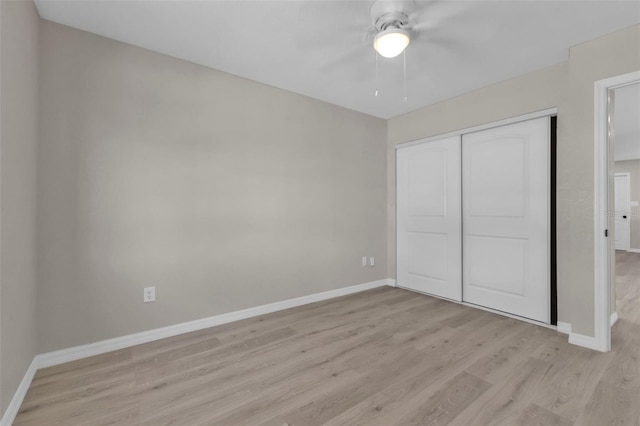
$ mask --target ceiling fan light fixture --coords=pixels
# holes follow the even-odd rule
[[[392,58],[397,56],[404,51],[410,42],[410,37],[408,32],[400,28],[394,27],[386,29],[375,36],[373,44],[374,49],[382,56],[388,58]]]

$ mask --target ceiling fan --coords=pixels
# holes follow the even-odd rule
[[[344,4],[345,12],[350,18],[336,25],[331,19],[322,31],[314,32],[303,31],[298,35],[299,45],[304,49],[313,49],[318,51],[317,59],[319,69],[329,73],[342,73],[355,80],[369,79],[375,75],[377,80],[378,57],[385,63],[386,58],[398,57],[406,49],[409,59],[435,55],[467,54],[470,47],[454,29],[457,24],[453,20],[462,14],[467,14],[471,5],[477,2],[442,0],[376,0],[368,4],[363,15],[363,2],[337,2],[329,4]],[[303,7],[315,6],[313,13],[322,17],[325,2],[304,2]],[[381,72],[388,74],[388,66],[380,62]]]
[[[428,41],[432,44],[438,44],[450,47],[454,41],[450,37],[438,37],[438,33],[442,34],[447,28],[444,24],[446,20],[459,13],[463,8],[468,7],[464,2],[458,2],[431,0],[376,0],[370,8],[370,17],[372,24],[369,28],[366,39],[373,40],[373,47],[382,57],[391,58],[400,55],[413,39]]]
[[[382,57],[391,58],[399,56],[409,44],[411,39],[409,21],[410,10],[414,2],[406,1],[392,1],[378,0],[372,5],[370,14],[374,25],[369,30],[373,35],[373,47]]]
[[[367,33],[367,39],[373,40],[373,48],[376,52],[376,66],[375,71],[376,87],[374,92],[376,97],[378,96],[378,55],[387,58],[394,58],[403,53],[410,43],[412,38],[419,38],[421,32],[428,33],[428,40],[432,44],[438,41],[433,38],[436,29],[442,26],[441,22],[444,18],[449,17],[452,10],[451,2],[433,1],[423,1],[417,2],[413,0],[376,0],[370,8],[370,17],[372,24]],[[406,54],[403,58],[403,101],[407,101],[407,69]],[[437,10],[438,5],[446,7],[442,10]],[[451,40],[446,40],[449,45]]]

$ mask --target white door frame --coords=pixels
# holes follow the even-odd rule
[[[614,284],[610,282],[610,252],[609,241],[604,232],[608,229],[609,214],[609,115],[608,95],[609,90],[632,84],[640,81],[640,70],[625,74],[596,81],[594,85],[594,226],[594,335],[592,348],[604,352],[610,351],[611,347],[610,318],[610,286]]]
[[[627,183],[627,187],[628,191],[627,198],[630,201],[627,205],[628,209],[627,210],[629,218],[628,227],[628,233],[627,238],[628,236],[629,245],[623,250],[629,250],[630,248],[631,235],[630,218],[631,214],[630,203],[631,198],[630,193],[630,186],[631,182],[630,177],[630,173],[626,172],[621,173],[614,173],[614,180],[618,177],[622,177],[622,176],[626,177]],[[614,184],[615,191],[614,194],[614,200],[617,193],[617,189]],[[616,228],[614,231],[614,237],[617,231]],[[615,207],[614,208],[614,215],[615,213]],[[615,206],[615,200],[613,205]]]

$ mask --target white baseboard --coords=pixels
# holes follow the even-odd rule
[[[386,281],[388,286],[395,287],[396,287],[396,280],[391,278],[387,278]]]
[[[571,324],[564,322],[558,321],[557,324],[557,331],[564,334],[571,334]]]
[[[205,318],[119,337],[42,354],[38,355],[38,368],[43,368],[109,352],[182,334],[257,316],[351,294],[389,285],[387,279],[376,281],[328,291],[286,300]]]
[[[617,322],[618,318],[618,314],[619,313],[615,312],[611,314],[610,319],[610,326],[612,326]]]
[[[577,333],[572,332],[572,328],[571,324],[567,323],[558,322],[558,331],[569,335],[569,343],[590,349],[602,352],[609,350],[604,342],[598,341],[595,337],[582,335]],[[613,326],[618,319],[618,315],[615,311],[610,317],[610,325]]]
[[[28,389],[35,374],[38,369],[52,366],[133,346],[215,326],[312,303],[330,299],[385,286],[395,286],[395,279],[383,279],[377,281],[346,287],[282,301],[187,322],[87,344],[51,352],[36,355],[24,376],[7,409],[0,420],[0,426],[9,426],[13,423]]]
[[[603,352],[604,351],[598,342],[595,337],[587,336],[571,332],[569,335],[569,343],[590,349]]]
[[[34,377],[38,368],[37,363],[37,359],[34,357],[16,391],[1,419],[0,420],[0,426],[10,426],[12,425]]]
[[[560,322],[559,320],[557,327],[557,331],[568,335],[568,342],[571,344],[594,350],[604,352],[605,350],[602,345],[595,337],[587,336],[580,334],[572,332],[572,325],[569,323]]]
[[[604,350],[601,343],[597,341],[595,337],[587,336],[572,332],[572,327],[570,323],[567,323],[558,321],[557,326],[558,333],[559,332],[570,335],[568,339],[569,343],[590,349],[603,352]],[[617,318],[617,314],[614,314]],[[613,320],[613,314],[611,319]]]
[[[631,248],[626,251],[630,252],[635,253],[640,253],[640,249],[632,248]]]

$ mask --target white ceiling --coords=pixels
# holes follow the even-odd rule
[[[630,160],[640,159],[640,83],[615,89],[614,96],[613,124],[614,130],[614,157],[615,161]]]
[[[406,51],[408,82],[408,99],[403,101],[403,55],[393,59],[380,58],[378,83],[375,78],[376,60],[367,31],[371,24],[369,14],[372,1],[237,1],[84,0],[80,1],[35,0],[41,17],[50,20],[301,94],[383,118],[390,118],[448,98],[566,60],[569,47],[605,34],[640,22],[640,1],[540,1],[485,1],[432,1],[416,0],[413,19],[421,28]],[[373,96],[377,85],[380,95]]]

